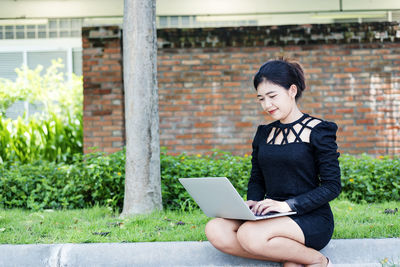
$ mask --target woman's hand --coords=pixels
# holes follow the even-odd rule
[[[244,202],[250,207],[248,208],[252,209],[257,203],[257,201],[252,200],[248,200]]]
[[[266,199],[255,203],[251,203],[254,204],[251,206],[249,205],[252,211],[255,215],[264,215],[271,211],[280,212],[287,212],[291,211],[291,209],[288,204],[284,201],[277,201],[270,199]]]

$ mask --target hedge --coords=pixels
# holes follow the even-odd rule
[[[42,161],[26,164],[16,163],[8,166],[0,164],[0,207],[7,208],[26,208],[35,210],[46,209],[70,209],[90,207],[97,204],[121,210],[123,202],[124,186],[125,154],[123,150],[109,155],[101,153],[91,153],[84,156],[76,154],[73,159],[71,164]],[[188,194],[176,179],[182,177],[212,177],[223,176],[228,177],[241,195],[245,196],[251,168],[251,156],[235,156],[224,152],[216,151],[210,156],[198,155],[181,155],[175,156],[167,155],[164,151],[161,155],[161,170],[163,205],[165,209],[187,209],[196,205],[190,198]],[[386,157],[376,158],[366,155],[356,156],[342,155],[340,161],[342,176],[342,192],[340,197],[356,202],[380,202],[392,200],[400,201],[400,159]]]

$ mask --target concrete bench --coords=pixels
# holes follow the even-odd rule
[[[106,243],[84,244],[49,244],[27,245],[0,245],[0,266],[86,266],[206,266],[281,266],[281,264],[247,259],[224,254],[215,249],[209,242],[149,242],[147,243]],[[387,266],[394,266],[393,263],[400,264],[400,237],[391,239],[340,239],[332,240],[321,252],[328,256],[336,266],[357,266],[361,267],[384,266],[380,263],[387,260]]]

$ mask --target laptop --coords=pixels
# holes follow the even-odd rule
[[[179,178],[180,182],[199,206],[204,213],[209,217],[218,217],[231,219],[248,220],[255,220],[266,219],[296,214],[296,212],[287,212],[283,213],[275,212],[268,213],[265,215],[255,216],[248,206],[230,182],[226,177],[203,177],[201,178]]]

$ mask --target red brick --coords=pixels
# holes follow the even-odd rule
[[[176,135],[176,138],[181,139],[189,139],[193,138],[193,135],[192,135],[186,134],[188,135]]]
[[[322,56],[322,61],[332,62],[333,61],[341,61],[342,59],[341,57],[337,56],[324,56],[323,58]]]
[[[195,112],[195,116],[206,117],[210,117],[214,114],[211,112]]]
[[[212,127],[212,123],[208,122],[204,122],[206,123],[196,123],[195,122],[194,127],[199,128],[203,128]]]
[[[363,70],[360,68],[356,68],[352,67],[354,68],[344,68],[344,72],[360,72]]]
[[[222,75],[222,72],[220,71],[206,71],[205,70],[204,75],[209,76],[218,76]]]
[[[217,70],[227,70],[231,69],[231,66],[229,65],[214,65],[213,64],[212,69]]]
[[[217,105],[208,105],[204,107],[204,110],[207,111],[217,110],[221,109],[221,106]]]
[[[370,147],[374,147],[374,143],[373,142],[369,143],[371,142],[366,142],[364,143],[357,143],[356,142],[355,147],[360,148]]]
[[[109,142],[110,141],[124,141],[124,138],[122,137],[114,136],[112,137],[105,137],[104,136],[103,141]]]
[[[282,51],[295,58],[299,59],[305,70],[308,86],[300,102],[303,111],[324,119],[335,121],[339,125],[338,143],[341,153],[375,153],[386,154],[400,151],[400,135],[396,124],[399,118],[394,114],[395,108],[388,105],[388,94],[400,94],[392,85],[400,82],[400,59],[398,55],[399,43],[337,44],[298,46],[292,45],[284,47],[276,46],[258,47],[176,48],[158,50],[158,74],[160,133],[160,144],[168,147],[169,154],[190,153],[209,153],[213,147],[234,152],[242,155],[251,150],[251,143],[257,124],[270,122],[272,118],[266,117],[256,100],[256,93],[252,86],[252,78],[264,60],[282,55]],[[88,152],[87,146],[102,146],[101,150],[116,149],[112,146],[123,146],[123,135],[114,137],[111,132],[118,131],[124,132],[124,123],[122,71],[122,60],[119,40],[102,40],[103,47],[94,47],[91,39],[83,37],[84,102],[84,151]],[[371,95],[371,85],[376,87],[376,95]],[[371,78],[373,73],[380,73],[375,80]],[[100,112],[94,117],[92,112]],[[104,136],[95,136],[103,132]]]
[[[252,125],[252,123],[250,122],[236,122],[235,125],[235,127],[251,127]]]
[[[223,108],[225,110],[240,110],[241,108],[241,106],[237,105],[224,105]]]
[[[243,85],[239,82],[224,82],[223,85],[225,87],[237,87]]]
[[[341,113],[354,113],[354,109],[336,109],[336,112]]]
[[[201,61],[199,60],[182,60],[181,64],[186,65],[200,65]]]
[[[374,120],[368,119],[360,119],[362,120],[357,120],[356,123],[359,124],[374,124]]]

